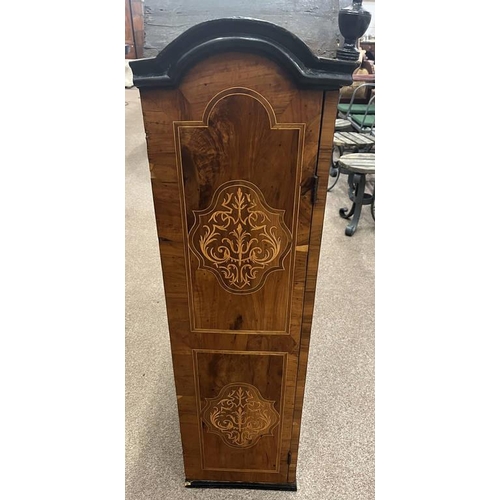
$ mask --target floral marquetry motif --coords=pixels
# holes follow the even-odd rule
[[[249,293],[257,291],[264,285],[266,278],[271,272],[284,269],[283,260],[290,251],[292,235],[283,220],[283,210],[274,209],[268,206],[260,189],[248,181],[230,181],[220,186],[214,194],[211,205],[206,210],[194,211],[195,223],[189,235],[190,249],[197,255],[201,268],[210,270],[225,289],[234,293]]]
[[[271,431],[279,423],[279,415],[274,406],[274,402],[264,399],[257,388],[249,384],[238,383],[236,384],[229,384],[224,387],[216,398],[206,398],[206,404],[202,412],[202,417],[209,431],[219,435],[227,445],[239,448],[249,448],[255,445],[260,438],[265,435],[272,435]]]

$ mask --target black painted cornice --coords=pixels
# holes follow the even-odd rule
[[[267,57],[274,61],[289,74],[299,88],[326,90],[335,90],[352,83],[352,73],[359,65],[358,61],[322,58],[315,56],[303,41],[287,30],[267,21],[244,18],[228,18],[208,21],[194,26],[183,33],[169,44],[154,58],[131,61],[129,63],[134,75],[134,85],[138,87],[155,87],[174,88],[178,86],[186,72],[196,63],[214,54],[233,51],[259,54]]]

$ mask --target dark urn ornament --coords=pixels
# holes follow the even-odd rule
[[[338,19],[340,31],[345,40],[343,48],[337,50],[337,59],[350,60],[358,60],[359,56],[359,52],[356,47],[357,40],[366,32],[371,20],[371,13],[363,9],[362,4],[362,0],[353,0],[352,6],[340,10]]]

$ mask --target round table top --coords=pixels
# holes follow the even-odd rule
[[[349,172],[367,174],[371,174],[375,173],[375,153],[351,153],[342,155],[339,160],[339,166],[345,170]]]
[[[350,121],[345,119],[341,119],[339,118],[335,120],[335,131],[349,130],[353,128]]]
[[[353,147],[362,147],[373,146],[375,142],[375,137],[370,134],[355,132],[340,132],[336,131],[334,135],[334,143],[336,146]]]

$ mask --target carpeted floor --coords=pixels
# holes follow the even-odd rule
[[[370,215],[368,207],[364,207],[358,230],[352,238],[344,235],[346,221],[339,217],[338,208],[348,205],[346,177],[342,177],[328,197],[324,228],[309,361],[298,465],[298,492],[271,492],[251,490],[194,490],[184,488],[184,474],[164,298],[142,118],[138,90],[126,88],[126,389],[126,500],[202,499],[207,500],[259,499],[374,500],[374,246],[375,224]]]

